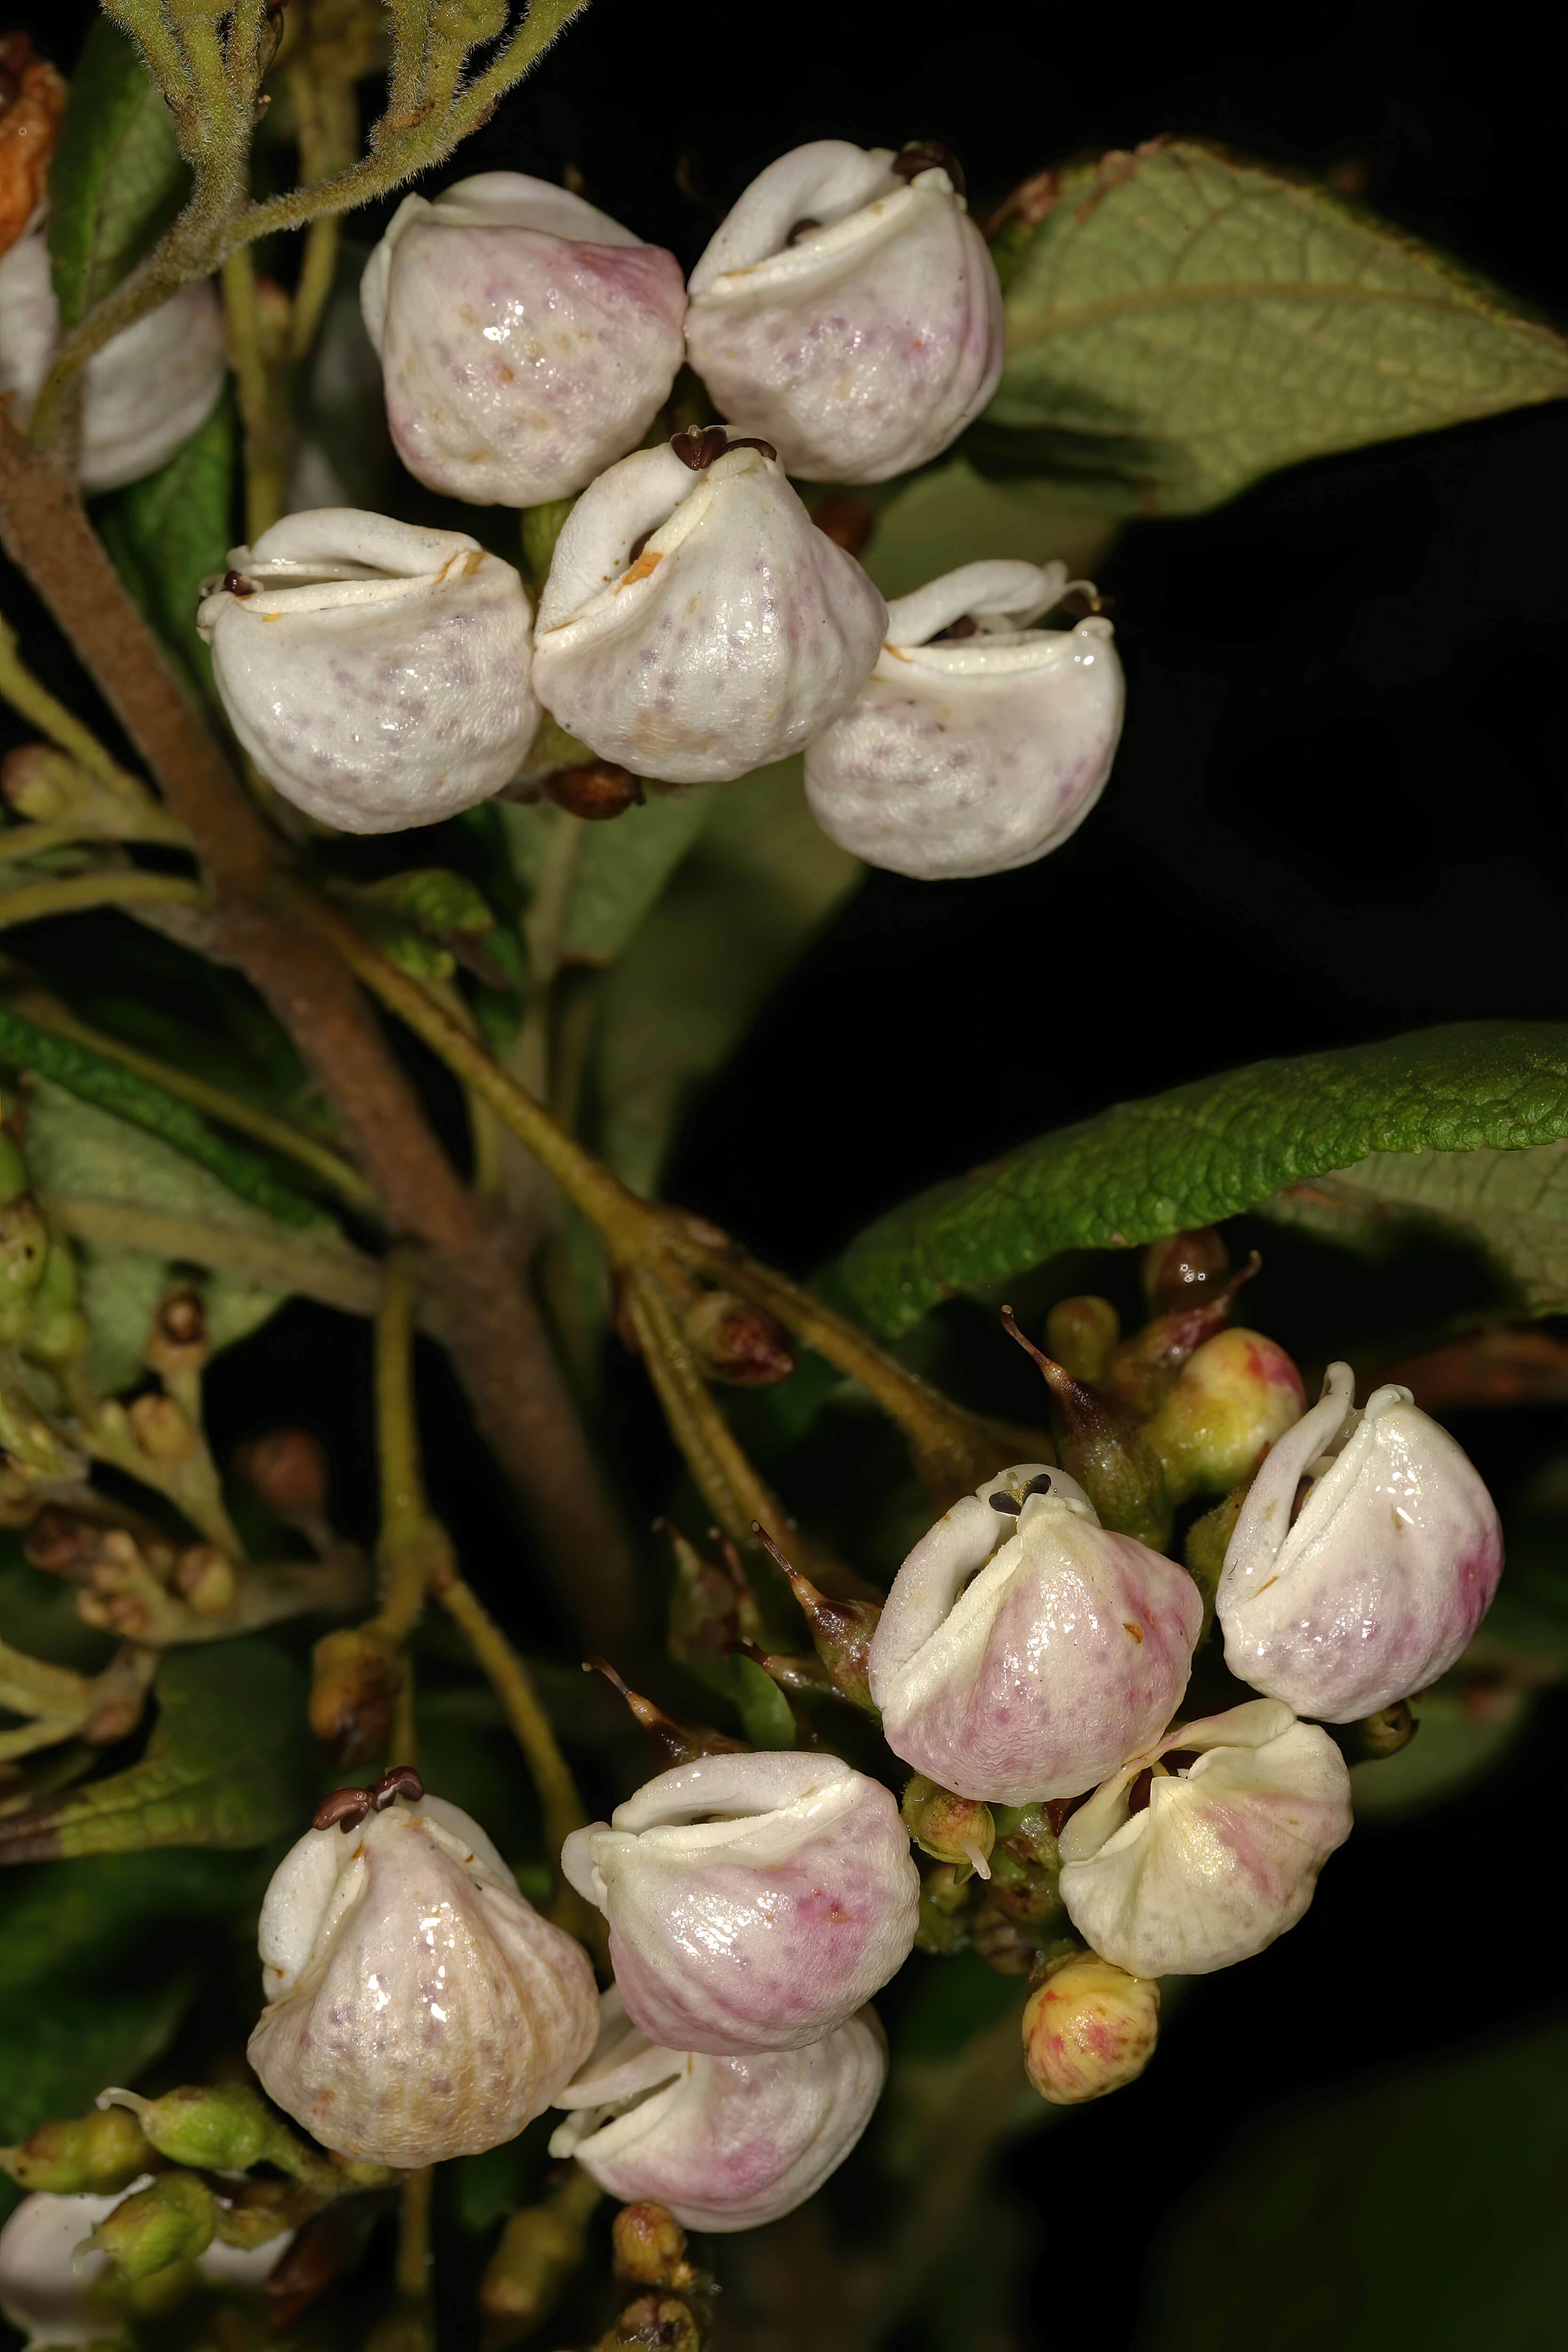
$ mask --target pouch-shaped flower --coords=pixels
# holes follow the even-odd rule
[[[255,548],[231,551],[229,573],[202,599],[197,625],[212,650],[215,680],[235,732],[264,777],[307,814],[349,833],[385,833],[436,823],[491,795],[513,778],[536,731],[541,712],[531,681],[531,606],[519,574],[465,534],[430,530],[356,509],[323,509],[289,515],[263,533]]]
[[[805,778],[812,812],[830,837],[870,864],[922,879],[966,878],[1026,865],[1058,846],[1091,810],[1107,781],[1121,728],[1125,688],[1110,622],[1096,614],[1064,630],[1040,630],[1028,624],[1061,598],[1067,567],[997,559],[969,564],[891,604],[882,647],[870,677],[848,709],[808,746]]]
[[[1011,1804],[1081,1793],[1165,1727],[1184,1690],[1203,1612],[1197,1587],[1183,1569],[1133,1538],[1102,1528],[1084,1491],[1062,1471],[1027,1463],[1002,1471],[949,1510],[910,1553],[894,1581],[869,1651],[869,1683],[889,1748],[902,1759],[959,1795]]]
[[[1175,1728],[1145,1753],[1131,1757],[1063,1824],[1059,1891],[1074,1925],[1100,1956],[1138,1977],[1209,1973],[1252,1957],[1297,1922],[1311,1900],[1320,1869],[1352,1827],[1349,1772],[1337,1747],[1321,1727],[1300,1723],[1282,1702],[1264,1698]],[[1133,1794],[1147,1770],[1147,1802],[1133,1811]]]
[[[887,606],[859,564],[816,528],[769,448],[727,445],[720,427],[628,457],[599,477],[577,502],[560,534],[541,600],[534,646],[536,690],[557,719],[599,755],[639,774],[678,783],[729,780],[795,751],[842,712],[868,677],[880,644]]]
[[[571,495],[639,442],[670,388],[684,354],[685,289],[675,257],[643,241],[575,194],[519,173],[489,172],[460,182],[432,199],[405,197],[367,264],[360,291],[365,324],[382,362],[389,430],[405,465],[426,485],[470,502],[526,507]]]
[[[830,2033],[895,1973],[911,1949],[918,1919],[919,1879],[895,1800],[885,1787],[830,1755],[784,1751],[711,1755],[658,1775],[616,1809],[612,1821],[574,1832],[563,1850],[563,1870],[577,1891],[603,1910],[610,1925],[610,1956],[629,2017],[650,2040],[684,2050],[722,2053],[793,2049]]]
[[[158,469],[205,423],[222,394],[227,371],[221,308],[214,286],[204,279],[191,283],[102,346],[83,367],[78,478],[83,492],[94,494],[121,487]],[[20,237],[0,257],[0,396],[15,395],[8,414],[18,427],[26,424],[60,341],[59,315],[44,232],[38,228]]]
[[[984,406],[998,383],[1003,362],[1003,307],[995,268],[942,159],[924,149],[868,150],[828,139],[797,148],[772,163],[738,200],[691,273],[686,333],[690,359],[723,415],[742,432],[769,437],[790,472],[810,480],[870,483],[924,464],[948,446]]]
[[[414,2168],[491,2147],[511,2138],[549,2105],[593,2046],[598,2021],[593,1970],[582,1948],[528,1905],[490,1841],[468,1816],[442,1800],[422,1797],[370,1812],[354,1826],[311,1829],[279,1864],[262,1906],[259,1940],[268,2004],[249,2040],[248,2058],[268,2094],[323,2145],[351,2158]]]
[[[874,2011],[866,2008],[807,2047],[726,2057],[674,2052],[651,2045],[630,2023],[616,1988],[603,1995],[603,2029],[591,2060],[555,2102],[573,2110],[550,2138],[551,2156],[574,2158],[611,2197],[626,2201],[654,2200],[687,2228],[721,2232],[760,2226],[792,2210],[816,2191],[849,2152],[865,2128],[886,2078],[888,2046]]]
[[[1384,1385],[1356,1412],[1352,1368],[1340,1362],[1329,1367],[1321,1401],[1272,1445],[1246,1498],[1226,1551],[1215,1601],[1227,1664],[1238,1677],[1306,1715],[1332,1722],[1356,1721],[1426,1685],[1456,1662],[1493,1600],[1502,1568],[1502,1534],[1491,1496],[1469,1460],[1444,1429],[1415,1405],[1407,1388]],[[1297,1508],[1301,1480],[1312,1482]]]

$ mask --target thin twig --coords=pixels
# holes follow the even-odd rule
[[[131,867],[126,867],[33,882],[14,891],[0,893],[0,929],[103,906],[129,906],[159,903],[209,909],[211,903],[206,890],[193,879]]]

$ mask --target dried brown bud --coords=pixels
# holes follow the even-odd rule
[[[609,761],[598,761],[594,764],[558,770],[543,780],[541,788],[546,799],[571,814],[589,822],[605,822],[620,816],[635,805],[643,805],[646,797],[641,780],[626,769]]]
[[[702,1756],[752,1752],[747,1743],[732,1739],[714,1729],[677,1719],[640,1694],[631,1690],[615,1668],[602,1657],[595,1656],[584,1661],[584,1672],[599,1671],[622,1696],[637,1720],[656,1742],[669,1765],[689,1763]]]
[[[323,1637],[314,1647],[309,1716],[314,1736],[331,1747],[340,1763],[350,1767],[385,1752],[399,1667],[395,1649],[365,1627],[340,1629]]]
[[[51,156],[64,115],[68,86],[52,64],[35,57],[27,33],[17,29],[0,36],[0,253],[9,247],[25,229],[45,192]]]
[[[701,2352],[703,2333],[690,2307],[678,2297],[650,2293],[637,2298],[622,2312],[615,2325],[601,2340],[601,2352],[616,2352],[623,2347],[650,2347],[650,2352]]]
[[[1181,1231],[1148,1245],[1142,1255],[1140,1276],[1150,1315],[1159,1315],[1193,1303],[1224,1281],[1231,1266],[1225,1240],[1215,1227]]]
[[[791,1377],[796,1361],[784,1328],[771,1314],[731,1293],[718,1288],[700,1295],[682,1319],[684,1333],[708,1378],[742,1387],[772,1385]]]
[[[42,1573],[84,1580],[98,1543],[98,1532],[90,1525],[58,1505],[46,1505],[30,1522],[24,1538],[24,1552],[28,1563]]]
[[[310,1432],[295,1428],[279,1428],[247,1441],[234,1450],[232,1467],[269,1510],[286,1524],[324,1511],[329,1493],[328,1462],[324,1447]]]
[[[150,1368],[166,1377],[200,1371],[211,1352],[207,1338],[205,1304],[200,1293],[187,1287],[168,1295],[159,1305],[143,1354]]]

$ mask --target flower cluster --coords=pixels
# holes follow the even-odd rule
[[[396,451],[419,481],[452,499],[534,510],[570,501],[535,604],[519,574],[468,539],[338,508],[292,515],[231,556],[198,614],[230,720],[260,774],[313,817],[349,832],[382,832],[436,822],[533,773],[528,760],[543,709],[596,760],[670,788],[728,781],[804,751],[810,807],[829,835],[868,861],[925,878],[992,873],[1044,856],[1080,823],[1105,784],[1121,726],[1123,686],[1109,621],[1082,608],[1061,628],[1034,626],[1069,594],[1065,566],[996,562],[965,566],[889,607],[855,557],[818,527],[790,479],[871,484],[925,463],[951,445],[992,396],[1003,361],[1001,291],[952,157],[927,146],[868,151],[826,140],[781,157],[742,196],[684,286],[676,261],[573,194],[518,173],[490,173],[403,203],[365,269],[361,295]],[[676,372],[689,360],[726,425],[670,428]]]

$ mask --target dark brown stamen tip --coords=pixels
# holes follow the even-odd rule
[[[346,1788],[331,1792],[317,1808],[312,1817],[312,1828],[323,1831],[338,1825],[346,1832],[357,1827],[370,1809],[372,1801],[370,1792],[361,1788]]]
[[[1030,1496],[1049,1494],[1052,1490],[1052,1475],[1046,1471],[1037,1475],[1028,1481],[1024,1491],[1026,1500]]]
[[[256,593],[255,583],[237,570],[230,570],[223,576],[222,588],[236,597],[244,598]]]
[[[1016,1517],[1022,1506],[1011,1495],[1005,1492],[997,1492],[987,1497],[991,1507],[1002,1515]]]
[[[941,168],[946,171],[956,193],[964,194],[966,184],[963,168],[951,150],[935,141],[908,142],[894,159],[889,168],[897,177],[909,182],[930,169]]]
[[[786,247],[793,247],[805,237],[816,232],[822,226],[822,223],[814,217],[805,216],[795,222],[791,227],[785,239]]]
[[[422,1780],[414,1768],[405,1765],[391,1768],[370,1791],[370,1801],[374,1811],[383,1811],[400,1798],[410,1802],[418,1802],[425,1794]]]
[[[776,446],[764,439],[753,436],[741,436],[730,440],[728,446],[730,450],[751,448],[758,450],[769,460],[777,461]]]
[[[671,436],[669,446],[680,461],[691,470],[701,471],[712,465],[730,446],[728,436],[722,426],[711,425],[704,428],[679,431]]]
[[[931,642],[937,643],[963,641],[973,637],[980,633],[980,625],[972,615],[964,614],[938,633]]]

